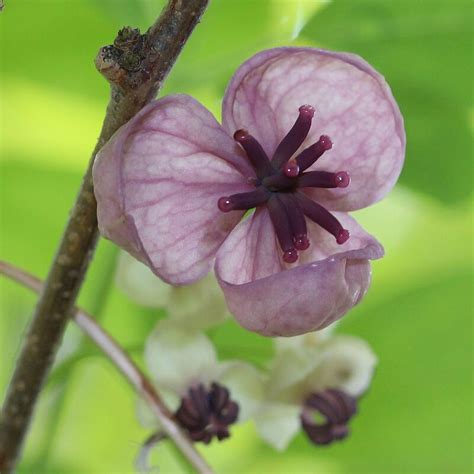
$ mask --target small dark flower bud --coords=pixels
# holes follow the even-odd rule
[[[179,407],[175,414],[175,416],[180,425],[186,430],[193,441],[200,441],[207,444],[215,437],[220,441],[230,436],[228,427],[236,421],[238,417],[239,407],[237,403],[231,400],[229,390],[215,382],[211,384],[210,388],[206,388],[201,384],[190,388],[187,393],[182,399]]]
[[[306,400],[301,415],[301,420],[303,429],[311,441],[315,444],[325,445],[337,440],[343,439],[348,435],[349,431],[347,424],[353,415],[357,412],[356,399],[340,390],[334,389],[328,389],[323,391],[311,394]],[[326,420],[322,423],[315,421],[315,418],[319,414]]]

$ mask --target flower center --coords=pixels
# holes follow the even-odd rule
[[[345,188],[350,184],[350,178],[347,172],[305,171],[315,163],[324,153],[332,148],[332,143],[329,137],[322,135],[317,142],[305,149],[295,157],[293,156],[307,137],[315,111],[311,105],[304,105],[299,108],[299,116],[293,126],[277,147],[270,161],[260,143],[244,129],[235,131],[234,138],[243,148],[255,172],[256,177],[249,180],[257,188],[253,191],[222,197],[218,200],[218,207],[223,213],[235,210],[247,210],[262,206],[267,207],[278,241],[283,253],[283,260],[287,263],[294,263],[298,258],[298,251],[306,250],[310,245],[307,233],[306,218],[312,220],[334,236],[338,244],[342,244],[348,240],[350,234],[327,209],[310,199],[305,193],[301,192],[303,188]]]
[[[229,390],[219,384],[214,382],[209,389],[200,384],[189,389],[187,393],[182,399],[179,407],[175,414],[176,418],[182,427],[188,431],[189,435],[193,441],[200,441],[207,444],[215,437],[220,441],[230,436],[228,427],[236,421],[238,416],[239,408],[238,404],[230,399],[230,395]]]
[[[357,411],[356,400],[352,397],[341,390],[331,389],[327,389],[323,391],[311,394],[306,400],[300,417],[303,429],[314,444],[329,444],[334,441],[343,439],[348,435],[349,431],[347,424],[352,417]],[[315,420],[315,415],[321,415],[325,421],[321,422]]]

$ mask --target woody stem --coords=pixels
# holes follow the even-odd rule
[[[15,370],[10,383],[0,417],[0,472],[7,473],[12,471],[17,463],[38,396],[52,364],[94,251],[98,236],[96,208],[92,179],[92,165],[96,154],[118,128],[124,124],[154,97],[208,4],[208,0],[169,0],[161,15],[145,35],[140,36],[138,31],[127,27],[120,31],[113,46],[102,48],[96,60],[97,69],[111,82],[111,95],[99,140],[95,148],[57,252],[54,258],[20,351]],[[125,51],[133,38],[140,39],[141,49],[135,48],[133,52]]]
[[[71,317],[76,324],[102,351],[136,390],[139,395],[145,400],[165,433],[174,443],[180,452],[199,473],[212,473],[204,460],[194,448],[192,443],[175,422],[172,414],[156,391],[152,384],[130,357],[114,338],[110,335],[88,314],[80,308],[74,308]],[[0,261],[0,273],[37,293],[41,291],[43,284],[38,278],[8,263]]]

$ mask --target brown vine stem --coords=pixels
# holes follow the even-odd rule
[[[75,308],[71,317],[77,325],[103,352],[149,405],[151,410],[156,417],[163,431],[175,444],[190,464],[200,473],[212,473],[211,469],[195,449],[192,443],[173,420],[173,416],[160,397],[149,380],[117,342],[88,314],[80,308]],[[0,261],[0,273],[37,293],[41,291],[43,284],[39,279],[27,272],[6,262]]]
[[[61,241],[36,307],[19,355],[14,373],[10,383],[0,417],[0,472],[7,473],[13,470],[17,462],[39,392],[52,364],[94,250],[98,235],[96,209],[91,172],[94,156],[119,127],[125,123],[154,97],[208,4],[208,0],[169,0],[161,15],[144,36],[133,28],[122,28],[112,45],[101,49],[96,59],[96,67],[111,83],[111,96],[100,135]]]

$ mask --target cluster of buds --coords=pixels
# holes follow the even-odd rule
[[[167,309],[168,317],[160,321],[148,339],[145,348],[145,361],[153,382],[175,414],[175,419],[193,441],[207,444],[216,439],[221,441],[231,436],[233,424],[253,419],[259,434],[264,441],[278,450],[285,450],[293,437],[302,430],[315,445],[325,445],[345,438],[349,432],[349,422],[356,412],[359,398],[369,387],[376,364],[376,357],[366,342],[356,337],[333,334],[334,325],[321,331],[291,338],[273,338],[274,354],[265,371],[243,360],[219,361],[215,346],[204,331],[228,319],[223,298],[217,290],[217,285],[212,276],[197,284],[182,288],[171,287],[153,277],[145,266],[124,253],[121,257],[117,279],[119,287],[138,303]],[[145,426],[157,429],[156,421],[144,404],[139,403],[139,419]],[[134,281],[141,284],[134,289]],[[195,317],[198,311],[203,317]]]

